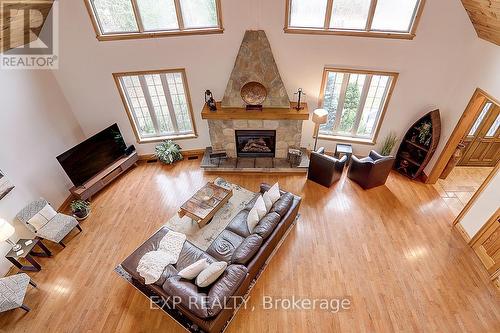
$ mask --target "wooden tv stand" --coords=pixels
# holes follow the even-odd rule
[[[79,199],[86,200],[98,192],[131,167],[138,161],[138,156],[137,151],[128,156],[125,156],[116,161],[91,179],[81,186],[77,187],[73,187],[69,190],[75,197]]]

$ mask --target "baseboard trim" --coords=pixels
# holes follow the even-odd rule
[[[423,183],[427,183],[428,181],[428,177],[425,172],[422,172],[420,176],[420,180],[421,179]]]
[[[205,153],[205,149],[194,149],[192,150],[185,150],[181,151],[182,155],[186,157],[190,156],[194,156],[194,155],[198,156],[199,155],[203,155]]]
[[[143,155],[139,155],[139,161],[147,161],[155,158],[155,155],[153,154],[145,154]]]
[[[5,274],[4,277],[10,276],[18,273],[19,272],[23,272],[18,269],[13,264],[9,263],[11,265],[10,267]]]
[[[57,210],[59,212],[60,212],[66,208],[67,207],[68,207],[71,202],[74,198],[73,194],[70,194],[65,200],[59,207]]]
[[[459,223],[454,226],[455,228],[466,242],[468,244],[470,243],[471,239],[471,238],[460,223]]]
[[[195,149],[191,150],[181,150],[182,155],[186,158],[192,156],[201,156],[205,153],[205,149]],[[139,155],[139,160],[141,161],[145,161],[149,160],[154,159],[156,158],[154,154],[142,154],[144,155]]]

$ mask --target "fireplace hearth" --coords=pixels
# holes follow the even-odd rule
[[[276,145],[276,130],[236,130],[235,135],[237,155],[239,157],[275,157]]]

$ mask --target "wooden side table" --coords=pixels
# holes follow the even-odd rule
[[[46,257],[50,257],[51,253],[47,247],[38,239],[21,239],[16,243],[22,246],[20,251],[13,251],[12,249],[7,253],[5,257],[18,268],[25,271],[41,271],[41,266],[32,256]],[[26,259],[31,265],[24,265],[18,260],[22,258]],[[38,246],[43,252],[34,252],[34,246]],[[16,254],[22,250],[24,252],[20,254]],[[25,243],[31,241],[31,243],[27,245]]]
[[[337,144],[336,146],[335,153],[335,157],[340,158],[344,155],[347,155],[347,159],[346,164],[349,164],[352,154],[352,146],[349,144]]]

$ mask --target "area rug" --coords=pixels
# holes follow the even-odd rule
[[[232,190],[233,194],[226,205],[223,206],[214,216],[211,222],[200,229],[197,223],[187,216],[180,218],[176,213],[165,225],[170,229],[185,234],[188,240],[203,251],[206,251],[210,245],[215,239],[227,226],[236,215],[253,199],[256,194],[236,184],[230,183],[221,178],[218,178],[213,182],[217,185]]]

